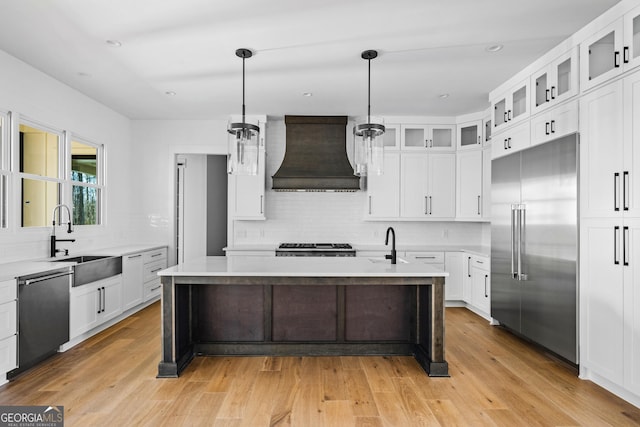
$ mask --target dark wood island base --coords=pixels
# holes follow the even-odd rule
[[[182,275],[162,275],[162,359],[158,367],[158,378],[176,378],[196,355],[234,355],[305,356],[348,355],[413,355],[429,376],[448,377],[448,365],[444,358],[444,277],[282,277]]]

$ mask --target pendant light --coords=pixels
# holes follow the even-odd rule
[[[245,115],[245,59],[253,56],[252,51],[246,48],[236,49],[235,55],[242,58],[242,122],[233,122],[228,125],[229,141],[228,173],[239,175],[256,175],[258,171],[259,129],[257,125],[246,122]]]
[[[385,131],[385,126],[381,123],[371,123],[371,109],[370,105],[371,79],[371,60],[376,58],[379,54],[374,50],[367,50],[362,52],[361,57],[368,61],[368,99],[367,122],[363,124],[356,125],[353,130],[354,136],[354,152],[355,165],[354,174],[359,176],[370,175],[381,175],[383,172],[383,146],[383,135]]]

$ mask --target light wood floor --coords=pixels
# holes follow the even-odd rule
[[[64,405],[66,426],[202,425],[207,426],[411,426],[415,425],[506,426],[615,426],[640,425],[640,409],[624,402],[590,382],[578,380],[576,370],[557,361],[463,308],[448,308],[446,312],[446,355],[450,368],[451,378],[429,378],[411,357],[197,357],[179,379],[155,379],[160,346],[160,307],[157,303],[63,354],[57,355],[0,389],[0,405]]]

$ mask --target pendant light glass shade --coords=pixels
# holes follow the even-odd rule
[[[377,51],[373,50],[362,51],[361,57],[368,61],[368,111],[366,123],[356,125],[353,130],[354,136],[354,174],[359,176],[372,175],[382,175],[384,170],[384,147],[383,136],[385,131],[385,127],[382,120],[378,120],[378,123],[372,123],[370,112],[370,78],[371,70],[370,61],[377,57]]]
[[[230,174],[241,175],[256,175],[258,172],[260,128],[257,125],[246,122],[245,113],[245,59],[252,57],[252,52],[247,49],[237,49],[235,55],[243,59],[242,78],[242,122],[233,122],[228,125],[229,141],[229,148],[227,172]]]

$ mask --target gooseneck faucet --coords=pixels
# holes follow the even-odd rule
[[[68,206],[63,204],[61,204],[54,207],[52,217],[52,234],[50,237],[50,257],[55,257],[57,252],[63,252],[68,256],[68,249],[56,249],[56,242],[75,242],[75,239],[57,239],[55,234],[56,218],[56,212],[63,208],[66,210],[68,218],[67,229],[67,233],[71,233],[73,231],[72,226],[72,219],[70,210]]]
[[[389,227],[386,232],[385,245],[388,245],[389,237],[390,232],[392,236],[392,245],[391,254],[389,254],[385,255],[385,259],[389,259],[391,260],[391,264],[396,264],[397,262],[395,239],[395,232],[393,228]]]

